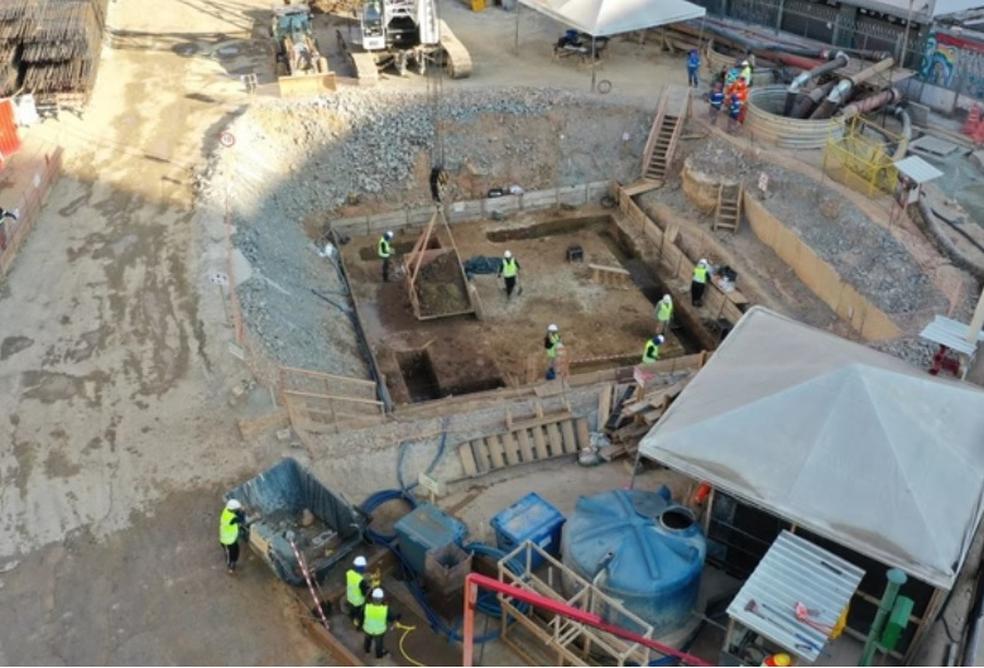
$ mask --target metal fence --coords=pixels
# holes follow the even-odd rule
[[[842,137],[831,137],[825,148],[823,159],[823,170],[832,178],[870,197],[881,191],[894,193],[898,182],[898,173],[893,161],[893,156],[886,151],[885,143],[882,137],[875,139],[865,135],[865,122],[855,117],[847,126]],[[879,127],[878,133],[897,143],[901,138]]]

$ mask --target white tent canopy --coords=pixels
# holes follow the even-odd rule
[[[937,379],[890,356],[757,307],[750,310],[640,445],[641,454],[710,484],[724,492],[886,564],[897,567],[937,587],[951,589],[981,518],[984,483],[984,391],[966,383]]]
[[[685,0],[519,0],[522,4],[573,28],[596,37],[608,36],[703,17],[707,11],[703,8]]]

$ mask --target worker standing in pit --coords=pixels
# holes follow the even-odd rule
[[[708,94],[709,110],[709,121],[711,125],[716,125],[717,118],[723,106],[725,98],[722,81],[714,82],[713,90]]]
[[[235,499],[229,499],[226,503],[220,516],[219,529],[219,538],[226,555],[227,573],[234,574],[239,556],[239,542],[241,529],[245,528],[245,519],[241,503]]]
[[[548,368],[546,374],[546,380],[553,380],[556,376],[556,361],[559,348],[563,346],[559,333],[559,327],[555,324],[550,324],[547,328],[544,344],[548,361]]]
[[[656,335],[648,340],[645,346],[642,358],[642,364],[650,364],[657,361],[660,353],[660,349],[666,339],[661,335]]]
[[[656,313],[657,323],[657,334],[663,334],[669,330],[671,318],[673,314],[674,306],[672,298],[670,294],[665,294],[657,305]]]
[[[346,572],[346,596],[349,616],[355,627],[360,627],[363,622],[366,597],[369,593],[370,587],[365,575],[367,561],[364,556],[360,555],[353,560],[353,567]]]
[[[383,282],[389,282],[389,277],[390,259],[392,255],[392,241],[395,234],[391,231],[386,231],[380,238],[378,242],[377,251],[378,256],[382,261],[382,272]]]
[[[709,273],[708,264],[707,260],[702,258],[693,269],[691,288],[692,305],[696,307],[701,307],[703,296],[705,291]]]
[[[372,590],[371,601],[365,605],[363,622],[364,640],[363,647],[365,653],[370,653],[370,648],[374,645],[376,659],[381,659],[389,653],[384,646],[385,634],[392,622],[397,620],[401,617],[392,613],[384,599],[384,592],[380,587]]]
[[[700,55],[697,49],[693,49],[689,51],[687,63],[688,83],[689,87],[697,88],[699,84],[699,70],[701,63]]]
[[[503,255],[497,275],[503,277],[508,300],[511,296],[516,285],[520,265],[509,250],[506,250]]]

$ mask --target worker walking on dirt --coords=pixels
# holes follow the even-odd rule
[[[245,519],[241,503],[235,499],[229,499],[226,503],[220,516],[219,529],[219,536],[220,542],[226,554],[227,569],[230,574],[234,573],[239,556],[239,546],[240,532],[245,526]]]
[[[691,289],[692,304],[696,307],[701,307],[704,294],[709,274],[708,260],[701,258],[693,270]]]
[[[674,306],[672,298],[670,294],[664,294],[657,306],[656,312],[657,324],[657,334],[665,334],[669,329],[672,316],[673,316]]]
[[[384,599],[384,591],[380,588],[372,589],[371,601],[365,605],[363,625],[364,637],[363,649],[365,653],[370,653],[370,648],[374,645],[376,659],[382,659],[388,652],[384,646],[385,634],[391,623],[399,619],[400,615],[394,615],[390,610]]]
[[[390,259],[392,255],[392,241],[395,234],[391,231],[386,231],[380,238],[378,242],[377,252],[378,256],[382,261],[382,272],[383,282],[389,282],[389,277]]]
[[[697,49],[693,49],[689,51],[687,63],[688,83],[689,87],[697,88],[699,84],[699,70],[701,63],[700,55]]]
[[[518,273],[520,266],[517,259],[513,257],[511,251],[506,250],[503,255],[497,275],[497,277],[503,277],[508,300],[512,294],[517,282]]]
[[[711,125],[716,125],[717,118],[723,106],[725,99],[722,82],[719,81],[714,83],[712,91],[708,94],[709,112],[708,118]]]
[[[346,572],[346,599],[348,606],[348,614],[355,627],[360,627],[363,623],[365,603],[370,590],[370,586],[365,576],[367,561],[364,556],[360,555],[353,560],[353,567]]]
[[[646,343],[642,357],[642,364],[650,364],[655,362],[658,360],[660,353],[660,349],[666,339],[661,335],[657,335],[650,338]]]
[[[548,361],[548,368],[546,374],[546,380],[553,380],[556,376],[556,362],[559,349],[563,345],[559,334],[559,327],[555,324],[550,324],[547,328],[544,344]]]

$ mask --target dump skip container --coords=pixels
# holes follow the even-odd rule
[[[468,533],[467,527],[460,521],[443,512],[432,504],[424,503],[400,519],[394,526],[402,555],[409,566],[418,574],[425,574],[426,554],[429,550],[441,548],[451,544],[461,545]]]
[[[554,556],[560,555],[561,531],[566,519],[556,508],[536,493],[532,492],[493,517],[490,523],[496,534],[497,547],[509,553],[519,545],[529,540]],[[543,560],[538,554],[532,553],[531,567],[535,568],[541,564]]]

